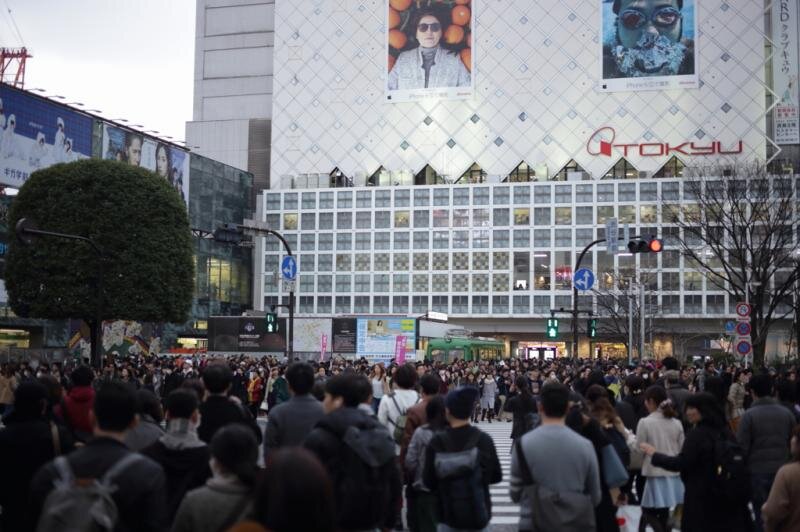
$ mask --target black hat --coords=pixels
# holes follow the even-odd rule
[[[619,14],[620,6],[620,0],[614,0],[613,7],[612,6],[613,11],[615,14]],[[677,0],[678,8],[680,10],[682,10],[683,4],[683,0]]]
[[[445,405],[452,416],[458,419],[469,419],[474,409],[479,393],[476,387],[469,386],[462,386],[448,393],[445,400]]]

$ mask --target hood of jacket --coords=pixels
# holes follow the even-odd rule
[[[95,397],[95,393],[94,389],[90,386],[76,386],[69,391],[68,396],[71,400],[77,403],[92,403]]]
[[[346,445],[352,449],[363,461],[374,467],[384,464],[395,458],[395,443],[389,431],[378,422],[379,421],[358,408],[349,408],[345,407],[332,412],[322,418],[317,426],[333,433]]]

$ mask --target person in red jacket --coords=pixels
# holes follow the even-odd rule
[[[72,387],[60,405],[55,408],[56,415],[60,417],[72,433],[76,441],[86,443],[91,437],[93,429],[90,413],[94,405],[95,391],[92,385],[94,378],[94,372],[90,367],[83,365],[76,368],[71,374]]]

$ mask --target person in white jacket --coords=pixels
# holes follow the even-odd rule
[[[397,444],[395,451],[399,454],[401,440],[405,427],[405,417],[409,408],[421,400],[415,389],[418,377],[415,366],[411,364],[404,364],[397,368],[392,381],[392,391],[382,397],[378,410],[378,421],[387,428],[394,437]]]

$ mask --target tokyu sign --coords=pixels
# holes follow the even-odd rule
[[[651,142],[639,143],[616,143],[616,130],[611,127],[604,127],[597,130],[590,138],[586,146],[586,150],[590,155],[611,157],[615,150],[625,157],[631,156],[650,157],[660,157],[677,155],[694,156],[733,155],[742,154],[744,149],[743,140],[727,145],[718,140],[711,140],[707,142],[691,141],[685,141],[677,143]]]

